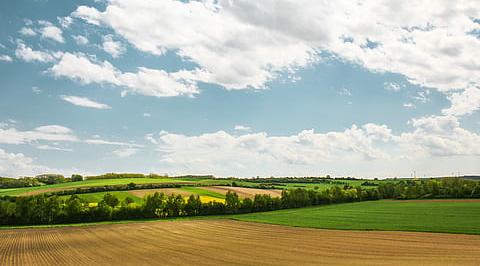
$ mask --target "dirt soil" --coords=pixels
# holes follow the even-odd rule
[[[0,230],[0,253],[1,265],[409,265],[480,265],[480,235],[443,234],[404,232],[350,231],[310,229],[226,220],[189,220],[105,225],[41,229]]]
[[[239,187],[219,186],[211,186],[207,187],[202,187],[202,189],[208,190],[214,192],[222,194],[226,194],[229,191],[236,192],[239,197],[242,198],[252,198],[257,194],[265,194],[269,195],[273,197],[281,197],[281,194],[282,190],[272,189],[261,189],[251,188]]]
[[[158,189],[153,189],[133,190],[129,190],[128,192],[133,195],[140,198],[143,198],[144,196],[153,194],[156,192],[163,193],[168,196],[168,195],[175,194],[175,195],[179,194],[184,197],[188,197],[193,193],[176,188],[160,188]]]

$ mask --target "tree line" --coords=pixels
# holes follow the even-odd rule
[[[198,195],[192,195],[186,199],[179,195],[166,195],[158,192],[145,197],[143,203],[139,205],[133,204],[133,199],[128,197],[121,202],[115,195],[107,193],[97,205],[93,206],[77,195],[72,195],[65,200],[56,195],[41,194],[36,196],[22,197],[0,197],[0,225],[24,225],[47,224],[103,221],[150,218],[165,218],[187,216],[218,215],[257,212],[338,203],[372,200],[385,199],[448,198],[480,198],[480,182],[455,178],[447,178],[439,180],[406,181],[382,183],[378,187],[368,188],[346,186],[342,187],[336,186],[320,191],[299,188],[291,190],[284,190],[279,198],[268,195],[255,195],[253,199],[248,198],[240,199],[236,193],[228,192],[225,197],[225,202],[202,202]]]

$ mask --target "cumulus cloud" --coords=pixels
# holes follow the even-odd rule
[[[36,61],[45,63],[46,62],[50,62],[54,60],[55,60],[55,58],[51,53],[42,51],[37,51],[27,46],[23,43],[19,43],[15,52],[16,57],[27,62],[31,62]]]
[[[457,156],[480,156],[480,135],[461,128],[457,118],[453,116],[432,116],[413,119],[410,123],[413,129],[409,132],[394,134],[388,126],[371,123],[360,126],[355,125],[343,131],[334,131],[323,133],[318,133],[312,130],[305,130],[291,136],[271,136],[266,133],[247,133],[240,135],[232,135],[224,131],[220,131],[192,136],[171,133],[163,131],[156,135],[150,133],[144,137],[154,145],[159,154],[159,161],[172,171],[189,172],[209,172],[227,175],[242,173],[247,175],[266,174],[286,174],[281,171],[298,173],[315,171],[326,168],[341,161],[343,165],[356,165],[395,164],[405,164],[405,159],[411,162],[429,158],[437,158]]]
[[[119,149],[112,151],[112,154],[118,157],[119,157],[123,158],[132,156],[136,154],[139,150],[140,149],[134,148],[125,148],[123,149]]]
[[[44,166],[36,164],[33,159],[27,156],[22,153],[10,153],[4,150],[5,149],[0,149],[0,176],[19,176],[34,175],[47,172],[53,172],[51,168]]]
[[[102,46],[103,50],[108,53],[114,58],[116,58],[123,54],[126,50],[126,49],[122,44],[121,42],[113,40],[113,36],[111,35],[107,35],[103,37],[103,41]]]
[[[400,91],[401,87],[399,84],[392,82],[386,82],[384,83],[384,87],[386,90],[393,91]]]
[[[11,62],[13,61],[11,57],[7,55],[0,55],[0,61],[7,62]]]
[[[242,131],[247,132],[251,131],[251,128],[247,126],[241,125],[235,125],[234,128],[234,130],[238,131]]]
[[[42,38],[45,38],[53,40],[57,42],[64,43],[64,39],[62,35],[62,30],[59,28],[49,23],[42,23],[45,25],[44,27],[40,29],[40,31]]]
[[[362,127],[353,126],[341,132],[316,133],[312,130],[306,130],[292,136],[270,136],[265,133],[253,133],[236,136],[221,131],[194,136],[162,132],[156,136],[147,134],[146,139],[153,143],[161,154],[160,161],[173,168],[188,168],[194,171],[210,170],[219,172],[228,171],[232,173],[240,169],[246,169],[259,170],[263,167],[271,169],[278,165],[287,166],[305,166],[338,160],[371,160],[389,157],[386,153],[375,147],[375,144],[389,139],[391,131],[383,125],[368,124]]]
[[[37,33],[31,28],[27,27],[23,27],[19,32],[21,34],[25,36],[35,36]]]
[[[449,108],[442,110],[442,113],[446,115],[454,115],[459,116],[463,115],[470,114],[479,109],[480,109],[480,87],[470,87],[461,92],[454,92],[448,95],[448,99],[450,100],[452,104]]]
[[[56,77],[67,77],[85,84],[96,83],[105,83],[118,84],[117,75],[118,70],[115,68],[107,61],[101,62],[92,62],[86,55],[80,54],[73,54],[68,52],[63,54],[59,61],[55,65],[50,68],[50,72]]]
[[[444,156],[467,155],[472,155],[476,156],[480,155],[480,135],[469,131],[461,127],[457,118],[453,116],[431,116],[411,120],[411,124],[416,129],[412,132],[402,133],[397,140],[410,152],[404,154],[410,154],[414,157],[423,156]]]
[[[73,22],[73,18],[72,18],[68,16],[66,17],[57,17],[58,21],[62,27],[63,28],[69,28],[69,27]]]
[[[376,72],[390,72],[402,74],[413,84],[434,88],[445,93],[455,89],[462,93],[468,93],[467,88],[480,82],[478,57],[480,52],[480,43],[476,37],[468,33],[480,28],[474,19],[480,17],[480,8],[475,0],[459,2],[440,1],[433,5],[427,1],[415,3],[387,1],[358,1],[354,3],[347,0],[330,2],[306,0],[298,1],[277,0],[257,1],[160,1],[114,0],[109,2],[105,11],[100,11],[92,7],[80,6],[72,15],[95,25],[109,26],[139,50],[161,56],[167,51],[173,51],[186,60],[196,63],[209,79],[201,81],[219,84],[228,89],[263,88],[267,82],[277,77],[280,72],[293,72],[321,59],[322,51],[332,53],[344,60],[350,61]],[[452,102],[452,109],[457,109],[458,102]],[[393,91],[399,88],[389,86]]]
[[[68,96],[65,95],[61,96],[61,99],[74,105],[88,108],[101,109],[112,109],[109,105],[97,102],[85,97],[72,96]]]
[[[97,62],[83,54],[78,54],[64,53],[59,62],[50,68],[50,72],[56,77],[66,77],[80,82],[85,84],[96,83],[106,83],[118,86],[124,87],[127,92],[150,96],[163,97],[186,95],[191,96],[199,92],[195,82],[188,78],[188,71],[181,71],[170,73],[163,70],[159,70],[140,67],[136,73],[127,72],[123,73],[110,64],[109,61]]]
[[[89,41],[85,36],[79,35],[76,35],[72,36],[72,37],[78,45],[85,45],[89,43]]]

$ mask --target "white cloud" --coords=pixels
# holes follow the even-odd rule
[[[480,58],[480,43],[476,37],[469,33],[480,28],[474,19],[480,17],[480,8],[476,0],[457,2],[445,0],[436,2],[434,6],[429,2],[362,1],[352,2],[347,0],[330,2],[309,0],[291,1],[284,0],[250,1],[182,1],[113,0],[108,3],[104,12],[91,7],[80,6],[72,15],[93,24],[108,26],[141,51],[161,55],[168,51],[174,52],[186,60],[196,63],[205,75],[199,80],[221,85],[228,89],[262,89],[267,82],[278,77],[281,72],[291,73],[321,59],[321,51],[332,53],[342,60],[353,62],[375,72],[393,72],[406,76],[411,83],[437,89],[445,94],[455,89],[467,94],[467,88],[480,85],[479,62],[473,58]],[[462,108],[455,106],[458,102],[452,103],[452,109]],[[395,91],[399,88],[389,87]]]
[[[442,110],[442,113],[446,115],[452,115],[459,116],[463,115],[470,114],[479,109],[480,109],[480,87],[470,87],[461,92],[455,92],[451,93],[448,97],[452,104],[449,108]]]
[[[393,91],[400,91],[401,87],[399,84],[392,82],[386,82],[384,83],[384,87],[386,90]]]
[[[251,130],[251,128],[247,126],[241,125],[235,125],[234,128],[234,130],[239,131],[250,132]]]
[[[121,85],[128,87],[131,92],[143,95],[161,97],[166,97],[184,95],[192,96],[195,94],[199,93],[196,83],[188,79],[183,79],[176,74],[180,72],[168,73],[163,70],[150,69],[141,67],[136,73],[124,73],[118,76]]]
[[[149,113],[143,113],[143,116],[146,117],[151,117],[151,114]]]
[[[341,96],[352,96],[352,95],[351,91],[346,88],[341,88],[338,92],[337,90],[337,94]]]
[[[0,55],[0,61],[7,62],[11,62],[13,61],[11,57],[7,55]]]
[[[24,144],[39,141],[78,141],[78,139],[69,128],[57,125],[49,125],[45,126],[41,126],[29,131],[20,131],[14,128],[0,128],[0,143],[7,144]]]
[[[85,97],[72,96],[68,96],[64,95],[65,96],[61,96],[62,99],[74,105],[88,108],[101,109],[112,109],[109,105],[97,102]]]
[[[101,62],[94,62],[86,56],[82,54],[78,54],[64,53],[59,62],[50,68],[50,72],[56,77],[66,77],[80,82],[85,84],[96,83],[107,83],[126,88],[126,92],[129,92],[149,96],[164,97],[184,95],[191,96],[199,92],[195,82],[188,78],[189,71],[181,71],[170,73],[160,70],[145,68],[139,68],[137,73],[126,72],[122,73],[107,61]]]
[[[161,154],[160,160],[173,169],[177,168],[199,172],[203,171],[219,173],[233,173],[240,169],[250,169],[251,173],[265,169],[272,169],[280,165],[284,167],[289,166],[296,167],[300,165],[306,166],[338,160],[348,161],[353,160],[369,160],[389,157],[388,155],[375,147],[375,143],[389,138],[390,130],[384,126],[369,124],[361,128],[354,126],[341,132],[316,133],[312,130],[306,130],[291,136],[270,136],[265,133],[254,133],[235,136],[222,131],[194,136],[188,136],[163,132],[156,137],[148,134],[145,138],[153,143]]]
[[[56,77],[62,77],[62,76],[70,78],[85,84],[96,83],[105,83],[118,84],[118,81],[116,77],[118,70],[113,67],[110,63],[106,61],[99,63],[92,63],[89,58],[82,54],[72,54],[67,52],[62,55],[59,62],[50,68],[50,72]]]
[[[422,91],[417,92],[417,95],[413,96],[413,100],[414,99],[422,103],[427,103],[430,99],[428,97],[430,94],[430,90],[426,89],[428,90]]]
[[[14,145],[25,144],[35,144],[36,149],[46,150],[69,151],[73,149],[61,147],[60,143],[65,142],[84,143],[92,145],[103,145],[125,147],[116,152],[118,156],[124,155],[129,151],[133,156],[134,151],[132,150],[144,147],[143,145],[129,142],[112,141],[103,139],[100,139],[98,135],[91,139],[84,139],[78,138],[70,128],[58,125],[47,125],[34,128],[36,129],[30,130],[22,131],[12,127],[12,122],[7,123],[0,123],[0,144],[10,144]]]
[[[62,30],[59,28],[48,23],[44,26],[44,27],[40,29],[40,31],[42,38],[46,38],[51,39],[58,42],[63,43],[64,43],[64,39],[62,35]]]
[[[346,130],[321,133],[308,130],[289,136],[270,136],[265,133],[247,133],[237,136],[220,131],[193,136],[174,134],[163,131],[156,135],[148,134],[144,137],[155,146],[159,155],[159,162],[169,171],[184,173],[193,172],[207,172],[226,176],[231,175],[256,175],[314,173],[320,170],[333,168],[338,169],[355,166],[354,173],[374,171],[394,172],[399,170],[385,169],[386,165],[394,167],[402,166],[402,171],[427,158],[430,162],[441,160],[446,157],[451,157],[453,161],[459,156],[480,156],[480,135],[461,128],[457,118],[453,116],[431,116],[412,120],[410,123],[413,128],[410,132],[395,134],[385,125],[369,123],[359,127],[354,125]],[[361,169],[374,164],[378,169]]]
[[[41,89],[36,86],[33,86],[32,88],[32,92],[36,94],[39,94],[43,91]]]
[[[88,139],[84,140],[85,143],[95,145],[106,145],[119,146],[138,147],[143,147],[143,145],[141,145],[133,143],[120,142],[104,140],[96,138],[94,139]]]
[[[103,37],[103,41],[102,46],[103,50],[108,53],[114,58],[116,58],[125,53],[126,49],[122,44],[122,43],[118,41],[114,41],[112,35],[107,35]]]
[[[410,157],[436,156],[472,155],[476,156],[480,155],[480,135],[477,134],[460,127],[457,117],[451,116],[431,116],[417,119],[413,119],[411,123],[415,130],[412,132],[401,134],[398,139],[399,143],[405,147],[407,151],[405,154]]]
[[[46,150],[63,151],[69,152],[73,151],[72,149],[59,147],[48,145],[39,145],[35,147],[38,149],[42,150]]]
[[[78,45],[85,45],[89,43],[89,41],[85,36],[79,35],[76,35],[72,36],[72,37]]]
[[[68,17],[57,17],[58,21],[62,27],[63,28],[69,28],[69,26],[73,23],[73,19],[71,17],[67,16]]]
[[[49,168],[48,167],[36,164],[33,159],[27,156],[22,153],[10,153],[4,150],[5,149],[0,149],[0,176],[15,177],[19,176],[34,175],[47,172],[54,172]]]
[[[209,82],[220,84],[229,89],[242,89],[248,87],[259,89],[279,71],[309,64],[313,58],[314,49],[289,36],[240,21],[226,12],[217,12],[207,7],[204,3],[196,2],[183,3],[175,1],[154,1],[150,2],[128,1],[115,1],[110,3],[115,6],[102,13],[94,8],[81,6],[72,14],[94,24],[104,23],[113,27],[117,32],[140,50],[160,55],[169,50],[177,50],[179,55],[196,63],[201,66],[202,70],[209,74]]]
[[[23,27],[19,32],[21,34],[25,36],[35,36],[37,33],[31,28],[27,27]]]
[[[403,107],[408,108],[416,108],[414,107],[416,106],[411,103],[405,103],[404,102]]]
[[[122,149],[119,149],[112,151],[112,154],[118,157],[125,158],[125,157],[129,157],[137,153],[138,151],[138,149],[134,148],[126,148]]]
[[[23,43],[19,43],[15,52],[16,57],[25,61],[28,62],[36,61],[41,62],[49,62],[55,60],[54,56],[51,54],[47,52],[41,51],[36,51],[27,46]]]

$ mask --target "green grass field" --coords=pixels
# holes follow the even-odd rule
[[[137,184],[160,183],[174,183],[196,182],[189,178],[185,179],[173,178],[124,178],[120,179],[97,179],[75,182],[70,182],[51,185],[40,186],[36,187],[31,187],[8,189],[0,189],[0,196],[15,196],[20,195],[24,193],[41,189],[58,188],[64,188],[66,189],[80,187],[100,186],[111,185],[119,185],[133,183]],[[201,179],[198,179],[197,182],[207,182]]]
[[[126,197],[131,197],[129,198],[133,199],[134,203],[139,204],[143,203],[143,199],[135,196],[131,194],[127,191],[112,191],[110,192],[99,192],[93,193],[77,194],[78,197],[85,200],[90,203],[97,203],[101,201],[103,199],[104,195],[108,193],[113,195],[117,197],[120,201],[124,201]],[[60,198],[65,200],[72,196],[70,195],[66,195],[64,196],[60,196]]]
[[[138,197],[132,194],[128,191],[110,191],[108,192],[99,192],[91,193],[77,194],[77,196],[85,200],[90,203],[98,203],[103,199],[104,195],[108,193],[114,195],[121,201],[128,197],[132,198],[136,204],[143,204],[143,198]],[[192,193],[193,194],[210,198],[213,200],[216,199],[225,199],[225,195],[219,193],[213,192],[197,187],[183,187],[178,189]],[[66,195],[59,198],[66,199],[72,195]],[[154,190],[157,191],[157,189]],[[144,190],[147,191],[149,190]]]
[[[103,186],[108,185],[120,185],[132,183],[138,184],[159,183],[196,183],[200,185],[229,185],[232,181],[228,179],[189,178],[122,178],[120,179],[97,179],[75,182],[70,182],[58,184],[33,187],[16,188],[0,189],[0,196],[18,196],[33,191],[47,189],[56,189],[60,188],[64,189],[68,189],[80,187]],[[335,184],[315,183],[282,183],[282,186],[277,186],[278,189],[292,189],[299,188],[324,190],[324,189],[335,186]],[[236,180],[237,186],[254,187],[261,184],[252,182],[242,181]],[[360,186],[363,180],[347,180],[348,183],[353,186]],[[219,197],[217,195],[213,197]]]
[[[201,188],[195,187],[183,187],[180,189],[191,193],[197,195],[201,196],[205,196],[222,199],[225,199],[225,195],[223,194],[218,193],[206,190]]]
[[[480,202],[464,202],[460,201],[434,202],[425,200],[409,201],[402,201],[384,200],[382,201],[375,201],[339,204],[333,205],[276,211],[270,212],[248,214],[235,216],[235,220],[267,223],[303,227],[352,230],[390,230],[436,232],[476,234],[480,234]]]

